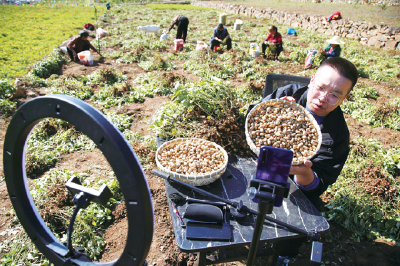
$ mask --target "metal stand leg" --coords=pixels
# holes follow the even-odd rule
[[[279,243],[274,243],[273,245],[274,251],[274,255],[270,256],[268,259],[267,265],[276,265],[278,259],[282,249],[283,245],[283,243],[281,242]]]
[[[252,266],[254,263],[257,253],[257,251],[258,245],[260,241],[260,237],[262,232],[264,220],[266,215],[271,208],[271,204],[270,203],[263,200],[260,200],[258,206],[258,213],[255,226],[252,240],[249,252],[248,260],[247,261],[247,266]]]
[[[196,266],[205,266],[206,264],[206,252],[198,252],[197,255],[198,259],[197,257],[197,262]]]

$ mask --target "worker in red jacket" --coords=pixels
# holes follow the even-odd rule
[[[276,48],[276,52],[275,59],[277,59],[277,58],[283,49],[282,44],[282,37],[280,33],[278,31],[277,27],[273,25],[272,24],[269,28],[269,34],[266,38],[262,44],[262,53],[264,54],[264,58],[266,58],[265,52],[267,47],[271,46],[275,46]]]

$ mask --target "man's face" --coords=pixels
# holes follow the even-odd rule
[[[86,41],[87,39],[88,41],[89,36],[83,36],[82,39]]]
[[[352,85],[352,82],[348,79],[340,75],[337,71],[332,68],[328,66],[324,66],[318,70],[316,74],[314,74],[311,80],[307,97],[307,104],[310,110],[315,114],[319,116],[325,116],[327,115],[343,102],[349,92]]]
[[[219,27],[218,30],[218,31],[222,31],[223,29],[223,27]]]

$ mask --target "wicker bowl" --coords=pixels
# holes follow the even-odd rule
[[[296,110],[298,110],[306,116],[306,119],[308,119],[316,130],[318,135],[318,141],[317,148],[313,151],[312,155],[303,158],[305,159],[300,161],[292,161],[292,165],[297,165],[301,164],[306,160],[311,159],[317,152],[320,148],[322,141],[322,136],[319,125],[311,113],[302,106],[294,102],[278,99],[274,99],[262,102],[255,106],[250,112],[246,119],[245,124],[245,130],[246,140],[251,149],[255,154],[259,155],[260,149],[253,142],[249,133],[249,120],[254,116],[258,116],[266,111],[262,110],[267,106],[274,106],[278,104],[282,104],[285,106],[290,107]]]
[[[157,166],[161,171],[166,173],[170,176],[178,179],[191,185],[200,186],[207,185],[217,180],[226,170],[228,163],[228,156],[225,150],[219,145],[213,142],[202,139],[194,138],[179,138],[164,143],[157,149],[156,156],[156,162]],[[190,142],[194,140],[201,140],[211,144],[221,151],[223,153],[224,159],[223,167],[217,170],[208,173],[204,175],[185,175],[174,172],[165,167],[161,165],[160,161],[158,160],[158,156],[161,151],[171,145],[183,142]]]

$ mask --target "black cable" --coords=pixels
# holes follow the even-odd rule
[[[85,193],[81,192],[77,194],[76,194],[73,200],[76,205],[76,207],[70,219],[70,222],[68,228],[67,239],[67,243],[68,253],[71,255],[73,251],[72,242],[72,238],[73,228],[76,217],[78,213],[81,208],[86,208],[90,202],[89,201]]]

